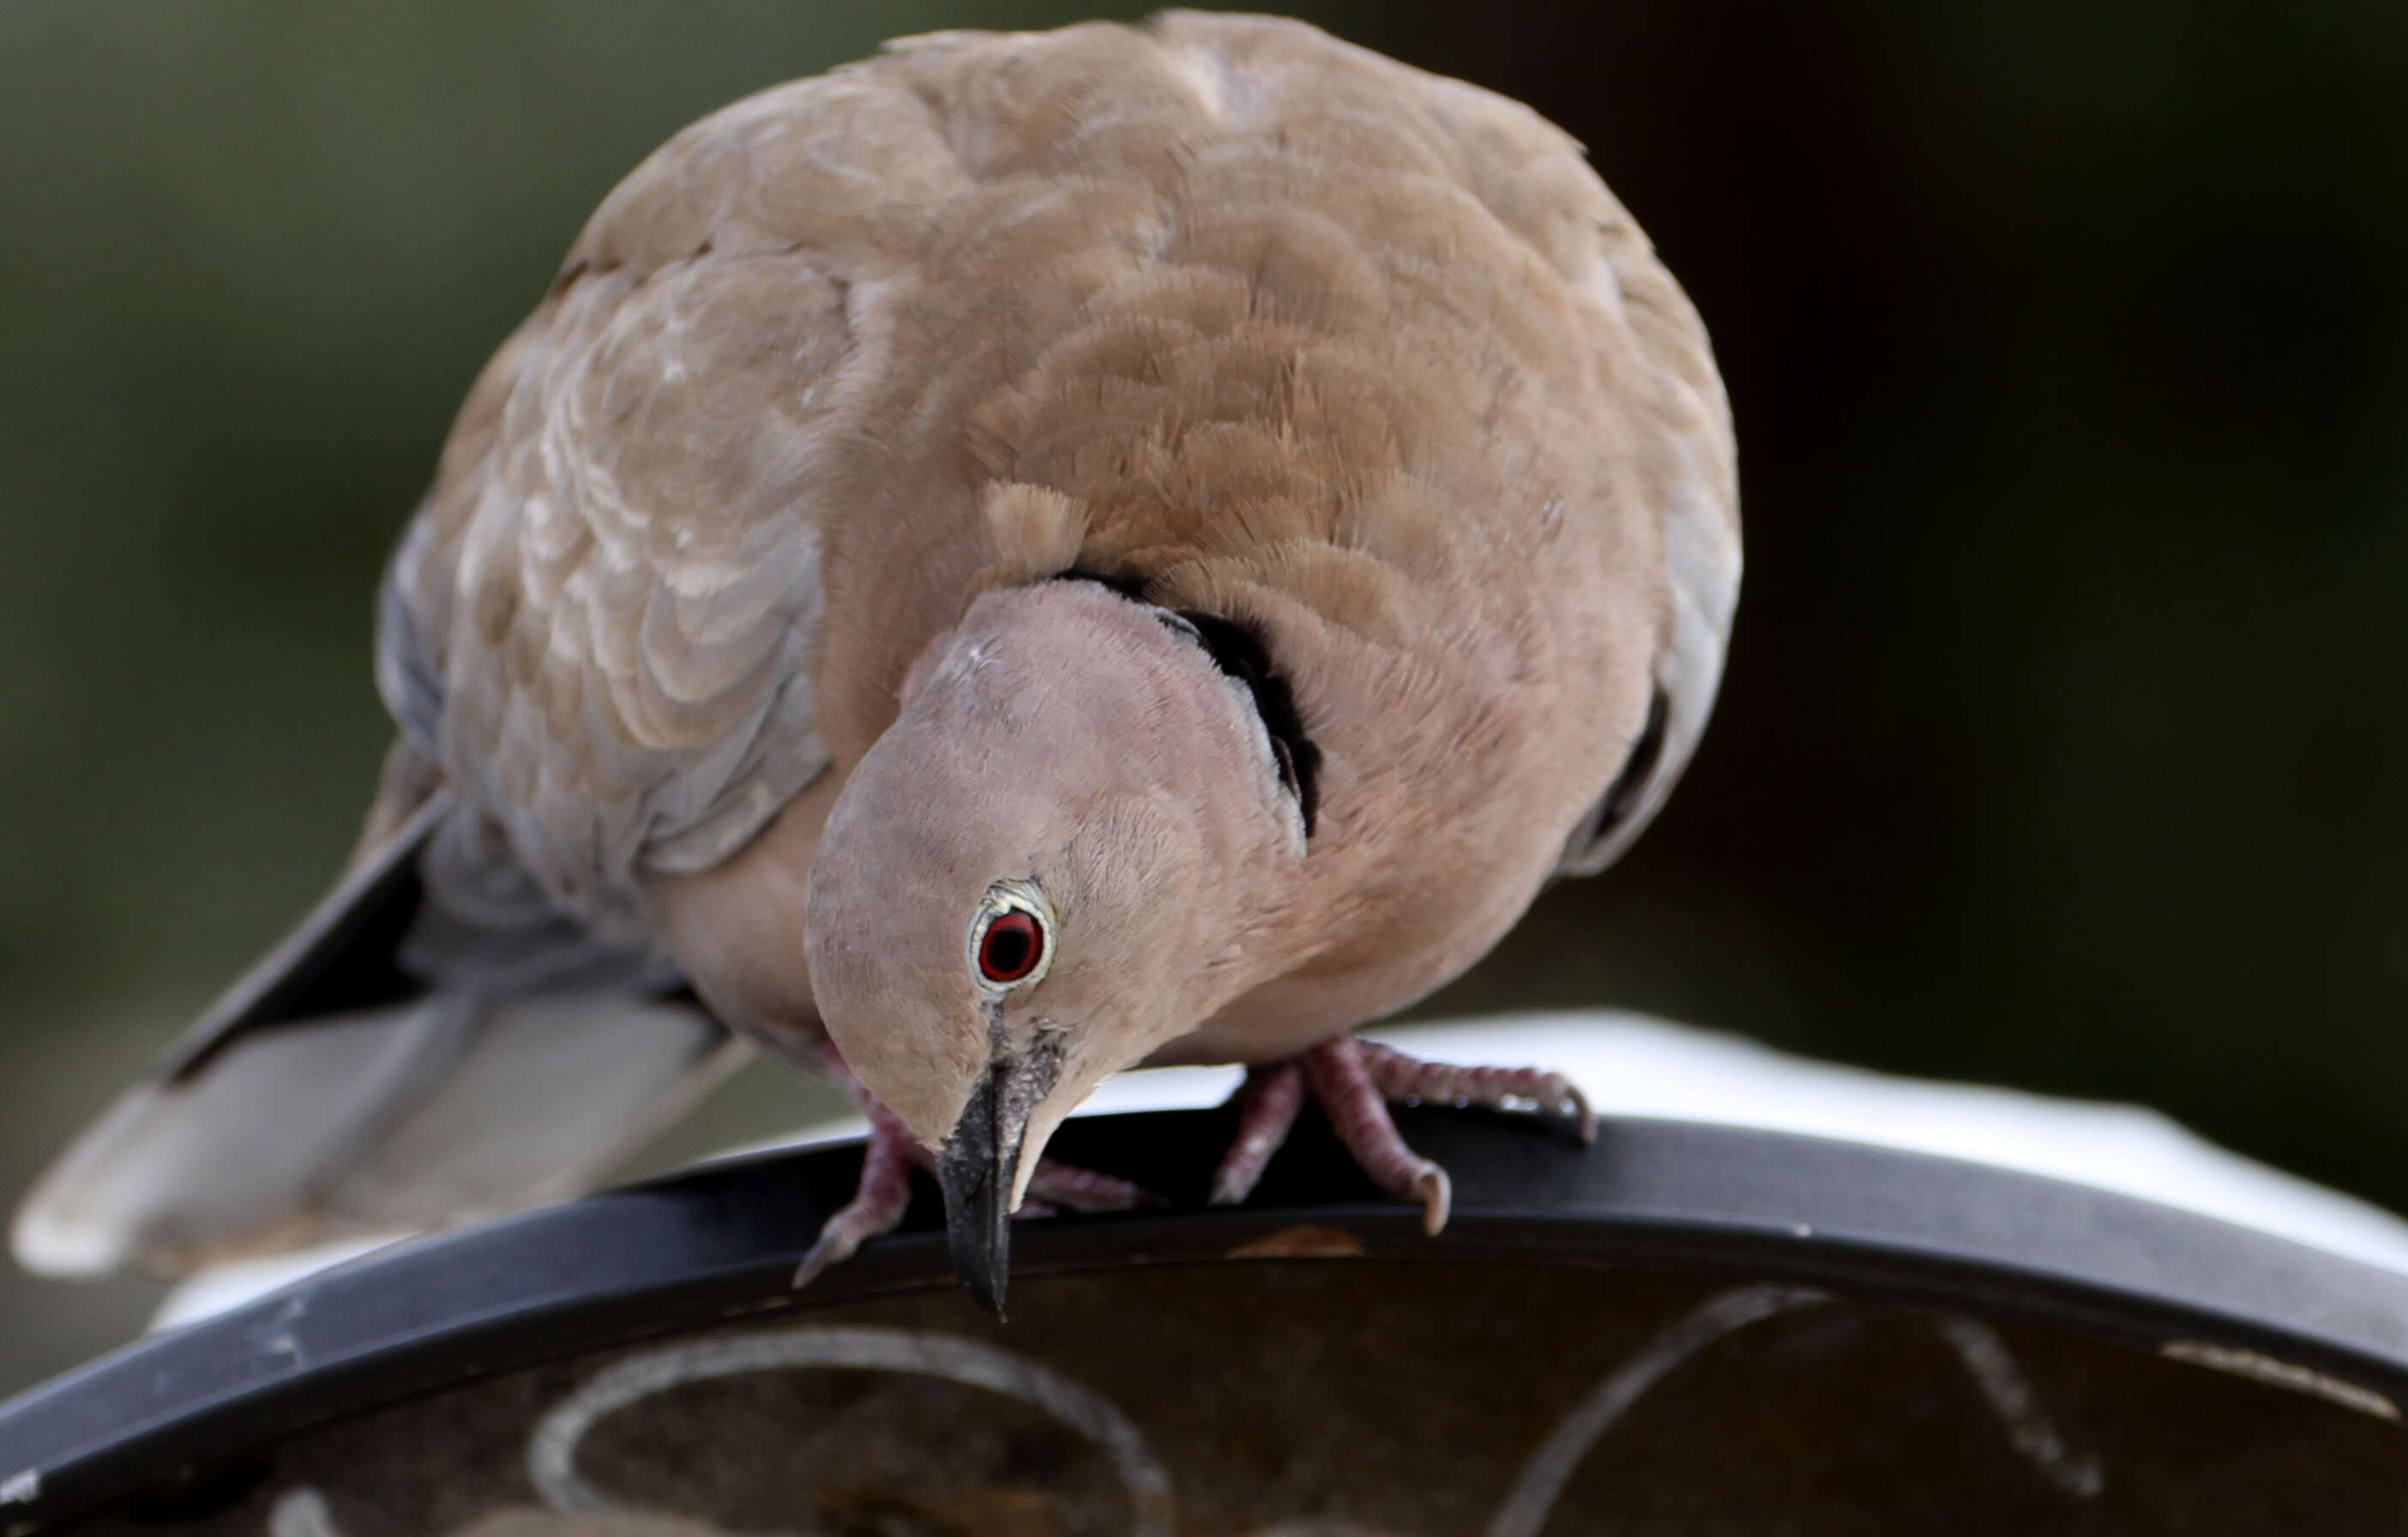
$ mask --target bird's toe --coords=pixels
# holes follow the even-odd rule
[[[1114,1213],[1167,1206],[1168,1202],[1154,1192],[1125,1179],[1047,1158],[1040,1160],[1029,1182],[1029,1195],[1048,1206],[1085,1214]],[[1024,1203],[1022,1214],[1027,1214],[1027,1203]]]

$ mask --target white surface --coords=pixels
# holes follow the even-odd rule
[[[2215,1147],[2145,1107],[2055,1099],[1992,1087],[1896,1077],[1785,1055],[1735,1037],[1621,1013],[1597,1012],[1518,1015],[1368,1030],[1365,1035],[1437,1060],[1555,1067],[1580,1085],[1599,1114],[1662,1117],[1797,1132],[1946,1156],[2064,1179],[2200,1213],[2408,1274],[2408,1223],[2386,1211]],[[204,1271],[172,1294],[153,1328],[193,1321],[379,1245],[354,1244]],[[1227,1098],[1241,1075],[1226,1068],[1158,1070],[1120,1075],[1102,1085],[1080,1113],[1208,1106]],[[744,1153],[859,1136],[864,1124],[852,1118],[804,1127],[791,1137],[735,1151]]]
[[[411,1236],[396,1236],[331,1243],[268,1257],[224,1262],[195,1273],[171,1290],[148,1326],[150,1333],[179,1327],[233,1309],[302,1277],[325,1270]]]

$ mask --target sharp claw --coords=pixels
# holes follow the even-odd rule
[[[1255,1169],[1224,1169],[1216,1173],[1208,1203],[1217,1206],[1234,1206],[1243,1204],[1259,1182],[1260,1171]]]
[[[1451,1213],[1451,1181],[1444,1170],[1436,1164],[1426,1162],[1412,1179],[1411,1190],[1423,1203],[1425,1234],[1435,1238],[1444,1229]]]
[[[798,1290],[808,1286],[831,1265],[851,1257],[859,1245],[848,1233],[824,1228],[819,1238],[805,1255],[795,1271],[790,1285],[791,1288]]]
[[[1560,1113],[1575,1117],[1577,1136],[1584,1145],[1593,1145],[1598,1138],[1598,1116],[1580,1089],[1568,1085]]]

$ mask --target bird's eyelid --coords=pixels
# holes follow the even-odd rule
[[[1056,915],[1040,884],[1034,878],[999,880],[988,887],[974,909],[965,934],[965,964],[976,987],[992,998],[1040,983],[1049,970],[1055,947]],[[988,931],[999,918],[1013,912],[1025,913],[1034,921],[1037,954],[1034,963],[1024,972],[1000,982],[990,976],[982,961]]]
[[[1054,917],[1053,906],[1038,880],[1033,876],[1003,879],[992,883],[982,896],[978,907],[981,922],[1003,912],[1021,911],[1050,924]]]

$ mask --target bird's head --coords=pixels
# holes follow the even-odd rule
[[[1054,1129],[1100,1081],[1183,1034],[1257,979],[1261,943],[1303,855],[1310,786],[1299,793],[1291,749],[1274,743],[1246,678],[1234,676],[1197,623],[1088,581],[1057,581],[987,594],[912,667],[897,716],[846,781],[817,848],[807,894],[807,945],[814,998],[849,1066],[936,1156],[957,1271],[975,1297],[999,1309],[1008,1266],[1008,1222]]]

